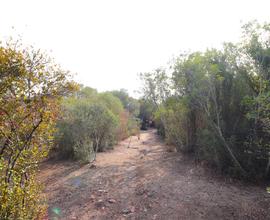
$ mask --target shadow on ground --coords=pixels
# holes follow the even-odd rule
[[[180,153],[167,152],[165,146],[152,130],[142,133],[140,141],[133,137],[130,148],[126,147],[129,140],[123,141],[112,151],[99,154],[97,158],[97,168],[91,168],[87,165],[81,167],[76,163],[69,162],[53,163],[47,163],[42,169],[41,179],[45,183],[49,206],[49,219],[64,219],[179,219],[269,219],[270,211],[270,198],[263,188],[243,184],[239,182],[230,182],[223,178],[215,176]]]

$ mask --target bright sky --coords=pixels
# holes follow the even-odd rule
[[[10,36],[17,37],[22,34],[23,42],[51,52],[49,53],[64,68],[76,73],[75,80],[88,86],[96,88],[100,91],[125,88],[133,95],[137,96],[133,91],[139,89],[138,73],[150,71],[158,67],[166,65],[171,58],[184,51],[203,50],[210,47],[219,47],[225,41],[238,41],[240,34],[240,26],[245,22],[254,19],[270,22],[270,0],[155,0],[54,0],[0,0],[0,39],[5,39]]]

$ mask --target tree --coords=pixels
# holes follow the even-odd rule
[[[0,143],[0,219],[34,219],[40,217],[43,209],[42,200],[40,196],[40,186],[35,177],[39,162],[46,156],[52,143],[52,134],[54,130],[54,124],[58,114],[58,108],[61,97],[75,88],[75,85],[69,81],[69,74],[63,71],[41,52],[30,49],[21,50],[10,43],[9,45],[0,47]]]
[[[94,90],[88,87],[81,87],[80,90],[73,95],[63,100],[62,107],[63,117],[59,119],[57,124],[58,130],[56,134],[56,149],[61,157],[72,158],[85,162],[91,162],[95,160],[97,151],[103,151],[112,146],[117,140],[118,130],[121,129],[119,121],[124,109],[119,99],[108,92],[104,93],[98,93]],[[125,123],[123,126],[127,126]]]
[[[170,97],[171,93],[171,85],[169,81],[169,78],[165,70],[165,69],[161,68],[157,69],[152,72],[142,73],[140,74],[140,78],[143,84],[142,91],[143,95],[143,99],[147,101],[149,106],[150,103],[155,105],[155,111],[158,111],[161,106],[162,108],[162,106],[168,97]],[[159,123],[159,133],[163,133],[164,118],[162,114],[160,118],[161,123]],[[142,128],[147,128],[147,121],[142,121]]]
[[[144,86],[143,91],[145,97],[155,103],[156,107],[155,118],[158,123],[167,142],[175,144],[178,148],[192,153],[200,160],[206,160],[212,165],[216,166],[219,170],[239,177],[260,178],[270,176],[270,129],[269,109],[270,101],[269,96],[270,86],[269,82],[270,76],[270,31],[269,24],[260,24],[252,22],[244,25],[242,41],[238,44],[226,43],[222,50],[211,49],[204,52],[197,52],[179,56],[173,63],[173,70],[171,79],[165,72],[159,71],[143,75]]]
[[[248,74],[246,77],[253,92],[253,94],[245,97],[244,104],[247,110],[247,117],[251,123],[252,131],[250,134],[249,145],[256,146],[256,149],[260,149],[258,152],[263,155],[257,155],[264,158],[266,157],[268,161],[265,170],[265,176],[270,176],[270,144],[269,146],[270,139],[270,115],[269,111],[270,101],[270,30],[270,23],[260,24],[256,21],[247,23],[243,27],[243,42],[241,45],[241,50],[246,56],[246,61],[244,64],[246,70],[251,72],[254,74]]]
[[[142,91],[143,95],[146,100],[149,100],[154,103],[157,107],[165,101],[167,97],[171,96],[170,95],[171,89],[170,91],[171,86],[169,82],[169,79],[165,70],[160,68],[161,69],[156,69],[155,71],[147,73],[142,73],[140,74],[140,78],[143,84]]]
[[[141,129],[146,130],[149,125],[150,120],[151,121],[154,121],[154,114],[156,110],[156,105],[152,102],[149,100],[144,99],[140,99],[139,101],[140,105],[139,117],[141,121]]]
[[[120,115],[120,113],[124,110],[123,107],[123,106],[120,100],[109,92],[104,92],[106,93],[100,93],[98,98],[98,102],[103,103],[106,107],[112,111],[112,113],[116,116]]]
[[[122,90],[116,90],[109,92],[111,93],[115,96],[118,97],[122,104],[125,109],[131,114],[136,117],[138,116],[139,112],[140,105],[138,101],[138,100],[135,99],[129,96],[128,92],[124,89],[120,89]]]

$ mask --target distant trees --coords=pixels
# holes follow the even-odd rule
[[[68,73],[64,72],[42,53],[34,50],[30,48],[22,50],[14,44],[9,44],[5,46],[0,46],[0,219],[34,219],[41,218],[45,203],[42,202],[40,186],[35,177],[39,162],[47,155],[49,149],[52,144],[52,135],[54,131],[54,125],[57,118],[59,108],[59,103],[62,96],[67,94],[76,87],[69,80]]]
[[[141,123],[141,129],[143,130],[147,130],[149,126],[153,126],[155,124],[151,123],[153,124],[149,124],[154,121],[154,113],[156,109],[157,108],[155,104],[147,99],[142,98],[142,99],[139,100],[140,106],[139,116]]]
[[[125,109],[131,114],[136,117],[139,115],[139,111],[140,105],[138,101],[139,100],[133,99],[135,98],[130,97],[127,91],[123,89],[119,90],[111,91],[110,93],[116,97],[118,97],[122,104]]]
[[[171,86],[166,72],[165,69],[160,68],[151,72],[145,73],[141,73],[140,76],[141,80],[143,83],[143,92],[144,96],[142,100],[141,101],[142,106],[141,110],[147,110],[149,115],[149,109],[151,113],[152,116],[155,109],[157,111],[162,108],[163,104],[168,97],[170,96],[171,92]],[[161,116],[156,121],[156,127],[159,128],[158,131],[163,137],[164,135],[164,123],[163,115],[159,115]],[[143,118],[142,125],[142,129],[146,129],[148,127],[149,121],[153,121],[153,117],[149,117],[149,119],[147,118]],[[142,115],[143,113],[144,112],[139,113]]]
[[[170,78],[162,71],[157,71],[153,74],[145,73],[142,77],[145,86],[144,90],[145,98],[157,104],[155,116],[160,125],[159,127],[168,142],[175,144],[178,150],[193,153],[197,159],[206,160],[221,171],[242,177],[259,178],[269,177],[270,162],[269,157],[270,153],[269,136],[270,87],[269,83],[270,75],[270,64],[269,60],[270,54],[270,29],[268,24],[249,23],[243,27],[243,41],[236,45],[229,43],[224,45],[223,50],[209,50],[203,53],[198,52],[181,56],[176,59],[171,70],[172,74]]]
[[[118,131],[118,139],[121,140],[126,138],[132,135],[137,135],[140,131],[140,123],[141,123],[139,118],[140,108],[140,104],[138,100],[132,97],[130,97],[127,91],[123,89],[119,90],[116,90],[109,92],[116,97],[118,97],[122,104],[124,108],[125,109],[120,116],[120,125]]]

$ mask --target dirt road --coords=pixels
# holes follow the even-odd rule
[[[96,168],[91,168],[87,165],[81,166],[73,162],[46,163],[42,167],[40,178],[46,187],[46,192],[49,204],[48,213],[48,219],[77,219],[81,220],[96,219],[106,219],[110,220],[117,219],[164,219],[168,220],[181,219],[214,219],[270,219],[270,194],[267,194],[264,187],[252,186],[229,180],[211,173],[208,169],[196,164],[188,158],[179,153],[166,151],[167,147],[163,143],[155,134],[154,129],[141,134],[140,140],[132,136],[131,147],[127,148],[129,140],[123,141],[111,151],[98,154]]]

